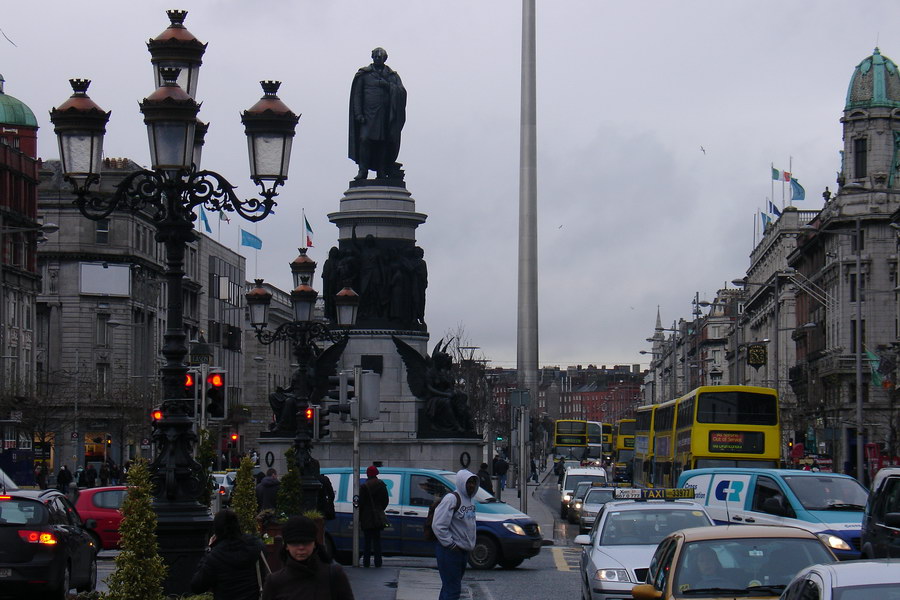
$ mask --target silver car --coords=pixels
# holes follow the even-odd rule
[[[781,599],[824,600],[900,600],[900,560],[880,559],[878,560],[862,560],[812,565],[800,571],[782,593]]]
[[[630,599],[632,586],[644,582],[653,555],[659,542],[673,531],[690,527],[713,526],[713,522],[702,506],[694,502],[681,500],[669,501],[617,501],[607,502],[596,517],[597,521],[590,534],[577,535],[574,542],[583,546],[580,561],[580,571],[583,599],[596,600]]]
[[[582,502],[579,521],[579,533],[586,533],[590,531],[595,521],[597,515],[605,504],[614,499],[615,488],[601,487],[592,487],[587,493]]]

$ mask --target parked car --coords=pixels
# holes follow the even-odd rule
[[[680,475],[677,486],[693,488],[698,502],[704,505],[717,524],[729,524],[786,525],[803,528],[819,536],[843,560],[860,558],[861,526],[868,491],[849,475],[796,470],[721,467],[687,470]]]
[[[800,571],[782,594],[781,600],[900,600],[900,561],[880,559],[853,561],[812,565]]]
[[[683,529],[672,533],[660,542],[651,560],[645,583],[631,588],[631,596],[636,600],[655,600],[661,598],[710,598],[733,600],[744,598],[763,599],[777,599],[795,575],[804,568],[813,564],[832,562],[837,558],[821,539],[808,530],[790,526],[731,525]]]
[[[606,502],[598,515],[596,524],[589,535],[578,535],[573,542],[582,546],[580,561],[581,571],[581,598],[592,600],[608,600],[628,597],[633,586],[644,581],[652,557],[661,539],[671,532],[686,527],[713,526],[712,520],[701,506],[689,500],[627,500]],[[629,489],[631,493],[644,491]]]
[[[381,533],[382,550],[385,555],[434,556],[434,542],[425,540],[424,525],[429,509],[434,500],[455,489],[455,472],[412,468],[379,467],[379,477],[388,486],[389,504],[385,512],[390,526]],[[473,500],[476,510],[476,546],[469,554],[468,564],[474,569],[490,569],[498,565],[504,568],[515,568],[526,559],[538,555],[543,543],[539,525],[529,516],[496,499],[493,495],[479,487]],[[336,495],[335,501],[336,519],[326,522],[326,547],[341,563],[349,564],[352,547],[352,468],[325,468],[320,471],[330,479]],[[360,470],[360,478],[364,478],[364,472]]]
[[[85,521],[92,520],[96,523],[95,527],[88,528],[98,548],[106,550],[118,547],[120,537],[119,529],[122,518],[120,510],[127,494],[127,486],[108,486],[106,487],[88,488],[80,491],[75,506],[80,517]]]
[[[79,591],[94,591],[97,578],[97,545],[88,530],[97,526],[93,518],[83,522],[75,508],[65,496],[56,490],[8,490],[0,496],[0,593],[14,593],[21,598],[31,598],[39,594],[62,600],[73,587]]]
[[[900,508],[900,467],[884,468],[876,473],[863,517],[861,535],[861,554],[863,558],[900,558]]]

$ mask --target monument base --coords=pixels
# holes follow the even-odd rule
[[[456,471],[465,467],[474,473],[485,459],[483,455],[485,444],[480,438],[409,439],[365,440],[360,443],[360,463],[363,469],[377,460],[387,467],[425,468]],[[352,442],[323,440],[315,442],[311,455],[319,461],[321,468],[350,466],[352,462]],[[274,468],[281,477],[287,470],[284,452],[293,445],[293,438],[263,438],[259,440],[260,446],[260,466],[263,470]]]

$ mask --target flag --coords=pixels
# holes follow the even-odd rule
[[[796,201],[805,200],[805,190],[799,183],[796,179],[790,179],[791,187],[791,200]]]
[[[303,217],[305,230],[306,244],[307,248],[313,247],[313,231],[308,221],[304,215]]]
[[[772,179],[776,181],[784,181],[786,182],[791,181],[791,173],[785,171],[781,171],[772,167]]]
[[[241,246],[246,246],[260,250],[262,247],[262,240],[258,237],[247,231],[241,228]]]
[[[219,211],[219,216],[220,220],[230,224],[230,219],[224,211]]]
[[[883,377],[879,371],[880,359],[877,355],[866,349],[866,354],[869,361],[869,365],[871,373],[871,377],[872,385],[876,387],[882,387]]]
[[[771,200],[769,201],[768,202],[769,210],[768,212],[772,214],[777,218],[781,217],[781,212]]]
[[[207,216],[204,209],[202,205],[200,207],[200,219],[204,226],[206,233],[212,233],[211,227],[210,227]]]
[[[768,228],[771,223],[771,219],[768,214],[764,213],[760,213],[761,218],[762,222],[763,230],[764,231]]]

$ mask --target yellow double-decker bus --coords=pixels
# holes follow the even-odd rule
[[[656,405],[646,405],[637,408],[635,412],[636,416],[634,430],[634,454],[632,472],[632,481],[635,486],[647,487],[651,485],[652,479],[652,473],[654,445],[653,428]]]
[[[654,418],[654,448],[652,486],[667,488],[673,487],[673,480],[677,480],[673,475],[672,465],[674,457],[677,408],[678,399],[673,399],[657,406]]]
[[[779,468],[780,461],[781,430],[777,392],[770,388],[746,386],[706,386],[695,389],[677,400],[674,456],[671,464],[675,481],[683,470],[710,467],[738,467]]]
[[[555,452],[559,455],[574,455],[575,450],[579,450],[579,457],[588,445],[588,422],[585,420],[572,420],[562,419],[555,422],[554,433],[554,445],[556,448]]]
[[[614,481],[621,482],[632,482],[632,465],[634,457],[635,433],[635,419],[621,419],[615,422],[614,447]]]

